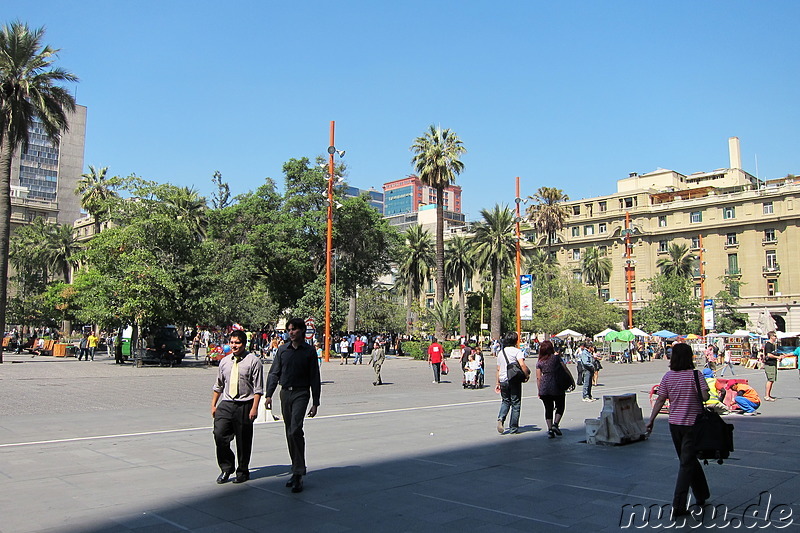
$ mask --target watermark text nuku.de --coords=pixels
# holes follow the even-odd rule
[[[622,507],[619,528],[667,528],[676,527],[705,528],[709,527],[743,529],[785,528],[793,524],[792,509],[788,504],[773,503],[771,494],[765,491],[759,494],[758,503],[749,504],[743,511],[729,511],[726,505],[722,504],[717,505],[707,504],[703,506],[695,505],[689,508],[690,515],[672,517],[672,505],[659,505],[627,504]]]

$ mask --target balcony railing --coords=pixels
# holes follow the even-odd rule
[[[742,274],[741,269],[737,268],[728,268],[730,269],[725,269],[725,275],[730,276],[739,276]]]
[[[781,271],[779,264],[776,262],[777,263],[772,263],[764,266],[761,270],[765,273],[777,273]]]
[[[773,244],[777,243],[777,238],[775,237],[764,237],[762,240],[762,244]]]

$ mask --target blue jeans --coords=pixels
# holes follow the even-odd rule
[[[583,387],[582,392],[583,398],[591,398],[593,370],[582,370],[583,376]]]
[[[749,413],[754,412],[760,407],[759,403],[752,402],[752,401],[742,396],[736,396],[735,401],[740,407],[744,412]]]
[[[519,380],[512,383],[506,381],[500,383],[501,401],[501,406],[498,416],[498,420],[505,422],[510,409],[511,413],[509,424],[509,433],[517,433],[519,429],[519,422],[521,407],[522,384]]]
[[[720,377],[724,376],[725,370],[730,367],[731,373],[732,375],[736,375],[735,374],[732,363],[728,362],[729,363],[725,363],[720,372]]]

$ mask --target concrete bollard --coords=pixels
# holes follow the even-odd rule
[[[638,405],[636,394],[631,393],[621,395],[603,396],[603,406],[599,419],[586,419],[587,443],[598,444],[610,444],[615,445],[624,444],[645,439],[645,425],[641,409]],[[594,433],[590,441],[590,431]],[[590,430],[590,421],[592,426]],[[595,423],[597,428],[595,432]]]
[[[585,419],[586,435],[586,440],[587,444],[597,444],[597,434],[600,428],[601,424],[600,419]]]

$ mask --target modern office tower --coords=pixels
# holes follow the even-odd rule
[[[76,106],[75,112],[68,115],[69,130],[63,133],[59,140],[48,139],[39,121],[35,121],[29,132],[29,145],[25,148],[20,148],[16,151],[12,160],[11,183],[12,205],[12,231],[17,225],[29,223],[38,216],[49,222],[63,224],[71,224],[80,217],[80,207],[79,198],[74,192],[83,170],[87,107],[83,106]]]
[[[375,190],[373,187],[368,190],[360,189],[353,186],[347,186],[344,192],[345,197],[358,197],[365,193],[370,196],[369,205],[376,209],[382,216],[384,213],[384,194]]]
[[[383,185],[384,195],[384,216],[390,224],[402,231],[415,224],[429,225],[428,217],[419,213],[435,208],[437,201],[437,193],[436,189],[423,184],[417,176],[411,175],[402,179],[388,182]],[[461,186],[451,185],[445,189],[443,201],[445,225],[446,229],[455,226],[464,226],[466,217],[461,213]],[[435,225],[435,214],[433,221]]]

